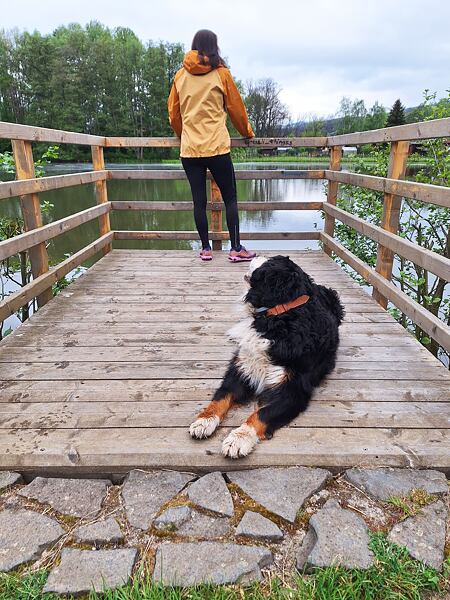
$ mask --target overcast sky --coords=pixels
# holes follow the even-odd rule
[[[406,106],[414,106],[421,101],[423,89],[428,88],[442,96],[450,86],[450,0],[260,0],[120,0],[78,0],[72,3],[61,0],[15,0],[7,2],[7,8],[1,11],[0,26],[6,29],[16,28],[49,33],[58,26],[72,22],[85,24],[91,20],[97,20],[110,27],[123,26],[131,28],[142,40],[182,42],[188,50],[195,31],[202,28],[212,29],[218,34],[222,55],[228,58],[233,75],[243,81],[271,77],[282,87],[282,98],[295,118],[313,114],[325,116],[335,113],[341,97],[363,98],[369,108],[376,99],[389,108],[399,96]]]

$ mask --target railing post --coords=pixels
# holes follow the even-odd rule
[[[31,141],[11,140],[15,163],[17,179],[30,179],[35,178],[35,171]],[[43,226],[42,216],[38,193],[31,193],[20,197],[21,210],[24,223],[24,228],[26,232]],[[44,241],[28,249],[32,273],[34,279],[49,271],[49,266],[48,255],[45,243]],[[44,306],[53,296],[51,286],[37,296],[37,302],[39,307]]]
[[[211,232],[222,232],[222,199],[220,190],[218,186],[214,180],[211,175],[210,188],[210,196],[212,205],[211,218]],[[212,240],[212,250],[222,250],[222,240]]]
[[[382,219],[380,225],[386,230],[394,234],[398,233],[402,200],[402,196],[395,195],[390,193],[384,193]],[[398,141],[391,144],[390,158],[387,177],[393,179],[403,179],[406,169],[409,147],[409,141]],[[377,252],[376,272],[386,279],[390,281],[392,276],[393,261],[394,253],[389,249],[378,243]],[[372,296],[385,309],[387,308],[388,300],[374,288]]]
[[[329,170],[341,171],[342,151],[342,146],[332,146],[331,149]],[[338,192],[338,182],[328,181],[327,202],[333,205],[336,205]],[[324,232],[332,237],[334,236],[335,218],[327,214],[325,215]],[[331,248],[324,243],[324,251],[327,255],[331,256],[332,253]]]
[[[105,170],[104,153],[102,146],[91,146],[93,171]],[[96,195],[96,200],[98,205],[108,201],[107,188],[106,180],[95,181]],[[100,236],[103,236],[111,231],[109,213],[98,216],[99,224]],[[107,244],[102,250],[103,255],[105,255],[112,250],[112,244]]]

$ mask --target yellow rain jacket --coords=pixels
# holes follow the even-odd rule
[[[255,137],[249,122],[245,106],[230,72],[226,67],[220,66],[215,69],[209,65],[205,56],[205,65],[200,62],[198,51],[192,50],[185,55],[182,68],[176,73],[168,101],[169,121],[176,135],[181,138],[180,157],[206,157],[230,153],[230,138],[226,125],[227,112],[236,128],[243,137]]]

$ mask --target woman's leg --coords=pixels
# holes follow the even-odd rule
[[[239,219],[237,201],[235,173],[229,152],[228,154],[214,156],[206,158],[206,164],[219,188],[225,205],[227,226],[230,235],[231,249],[239,251],[241,247],[239,229]]]
[[[203,249],[210,248],[208,232],[208,222],[206,210],[207,203],[206,182],[206,167],[204,159],[192,158],[180,158],[190,184],[194,207],[194,216],[196,227],[200,237]]]

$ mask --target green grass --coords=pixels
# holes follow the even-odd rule
[[[262,584],[254,584],[245,588],[241,586],[200,586],[188,589],[168,588],[153,585],[149,578],[135,577],[134,582],[118,590],[108,592],[99,595],[92,593],[88,600],[261,600],[269,598],[275,600],[422,600],[432,593],[443,598],[449,590],[450,562],[448,558],[442,574],[412,559],[404,549],[388,543],[383,534],[373,534],[371,540],[371,546],[376,558],[374,566],[366,571],[330,567],[315,569],[311,575],[298,575],[289,587],[276,580]],[[43,595],[41,591],[47,576],[46,572],[41,572],[23,577],[5,574],[0,574],[0,600],[53,600],[58,597],[48,594]]]

